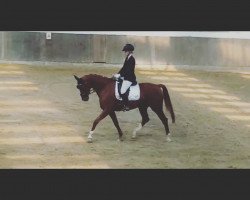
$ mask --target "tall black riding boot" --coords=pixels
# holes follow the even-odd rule
[[[123,107],[123,111],[128,111],[129,109],[128,104],[129,100],[128,102],[128,97],[126,93],[121,95],[122,99]]]

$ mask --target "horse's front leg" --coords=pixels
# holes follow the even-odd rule
[[[123,134],[120,128],[119,123],[117,119],[117,117],[114,111],[109,114],[114,124],[117,129],[119,134],[119,138],[118,141],[122,141],[123,140],[122,135],[123,137]]]
[[[91,143],[92,141],[92,136],[97,125],[97,124],[109,114],[108,110],[103,110],[103,112],[97,117],[93,123],[92,129],[91,130],[88,136],[88,142]]]

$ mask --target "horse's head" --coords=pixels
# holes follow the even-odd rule
[[[77,89],[79,89],[80,93],[80,95],[83,101],[87,101],[89,100],[89,96],[91,88],[90,87],[87,82],[88,81],[86,81],[82,78],[80,78],[75,75],[74,76],[77,81]]]

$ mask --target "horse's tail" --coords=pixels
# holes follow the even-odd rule
[[[168,91],[165,85],[159,84],[159,85],[163,90],[163,95],[165,104],[168,111],[170,112],[172,120],[172,123],[175,123],[175,116],[172,105]]]

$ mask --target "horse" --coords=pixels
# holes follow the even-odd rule
[[[111,118],[118,132],[119,136],[118,141],[123,141],[123,133],[119,125],[116,115],[115,111],[122,111],[123,106],[120,101],[115,96],[115,81],[114,79],[95,74],[89,74],[80,78],[75,75],[74,76],[77,81],[77,89],[79,89],[82,101],[88,101],[90,93],[96,92],[99,98],[100,107],[102,110],[101,114],[94,120],[91,130],[88,135],[88,140],[86,140],[90,143],[94,141],[92,136],[97,125],[104,118],[109,115]],[[170,137],[170,133],[168,123],[168,119],[165,115],[163,111],[163,100],[164,100],[166,108],[171,114],[172,123],[175,123],[175,115],[168,91],[165,85],[161,84],[145,83],[139,83],[140,92],[140,96],[139,100],[135,101],[129,101],[128,105],[130,110],[138,108],[140,113],[142,117],[142,121],[134,130],[132,135],[132,139],[136,139],[136,133],[150,120],[147,111],[149,106],[157,115],[163,124],[165,128],[166,134],[166,139],[169,143],[171,141]]]

